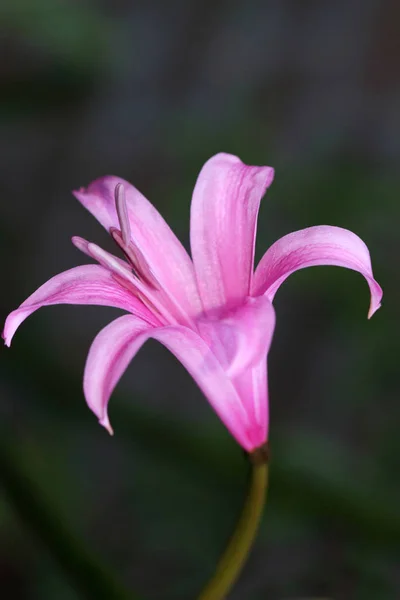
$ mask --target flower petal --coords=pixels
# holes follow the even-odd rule
[[[234,386],[224,371],[220,363],[202,338],[190,329],[182,326],[172,326],[153,328],[134,316],[126,315],[115,320],[101,331],[94,340],[88,355],[85,371],[84,382],[85,397],[89,406],[99,419],[100,423],[110,429],[107,411],[107,406],[111,393],[131,360],[145,341],[150,337],[156,339],[168,348],[185,367],[192,376],[230,432],[246,450],[254,449],[249,434],[251,423]]]
[[[224,305],[230,307],[237,305],[249,294],[254,255],[256,224],[260,201],[273,178],[274,172],[271,167],[261,167],[247,166],[236,156],[220,153],[206,162],[198,177],[193,195],[191,211],[191,249],[200,294],[204,307],[207,311]]]
[[[119,229],[120,225],[115,204],[115,189],[118,184],[122,184],[125,194],[127,211],[131,233],[133,241],[148,264],[151,271],[159,283],[160,287],[165,289],[188,314],[195,315],[201,310],[192,262],[187,252],[159,213],[145,197],[133,186],[123,179],[112,176],[106,176],[91,183],[88,187],[73,192],[75,196],[99,221],[109,231],[111,227]]]
[[[238,393],[251,425],[248,432],[253,448],[260,446],[267,440],[268,424],[267,361],[267,355],[271,344],[275,323],[275,312],[269,299],[265,295],[254,299],[249,298],[244,305],[224,318],[213,321],[209,319],[199,322],[200,331],[219,360],[225,371],[232,381]]]
[[[158,322],[150,310],[135,296],[115,281],[109,271],[98,265],[82,265],[61,273],[52,278],[44,284],[7,317],[2,335],[7,346],[10,346],[13,335],[21,323],[32,313],[43,306],[58,304],[79,304],[112,306],[126,310],[141,317],[151,323],[158,324]]]
[[[243,400],[248,399],[246,406],[252,426],[249,435],[253,448],[259,447],[268,439],[269,419],[268,394],[267,367],[266,356],[259,359],[258,363],[234,377],[233,382],[237,390],[239,395]]]
[[[272,300],[281,283],[292,273],[305,267],[321,265],[332,265],[345,267],[359,272],[366,278],[371,294],[371,301],[368,315],[369,319],[381,305],[382,289],[374,278],[368,249],[364,242],[356,235],[348,230],[332,226],[315,226],[291,233],[281,238],[270,247],[264,255],[256,269],[253,280],[252,289],[252,296],[265,294]]]
[[[202,319],[198,321],[200,333],[219,360],[225,371],[230,378],[234,378],[260,362],[260,360],[265,362],[268,351],[271,344],[275,323],[275,312],[271,302],[267,297],[261,296],[256,298],[247,298],[243,305],[224,314],[219,317]],[[251,403],[251,397],[247,400]]]
[[[86,362],[83,383],[85,397],[89,407],[98,418],[100,423],[111,433],[113,433],[108,417],[107,407],[110,396],[129,363],[141,346],[148,338],[153,326],[139,318],[131,315],[125,315],[113,321],[99,332],[95,338],[90,348]]]

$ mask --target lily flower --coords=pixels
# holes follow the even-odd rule
[[[107,410],[109,398],[129,363],[147,339],[154,338],[166,346],[188,370],[232,435],[246,451],[251,452],[264,445],[268,436],[267,357],[276,321],[272,302],[278,288],[291,273],[308,266],[334,265],[356,270],[364,276],[369,286],[371,297],[369,317],[379,308],[383,292],[373,276],[368,248],[359,237],[346,229],[330,226],[311,227],[282,237],[269,248],[254,271],[256,224],[260,201],[273,180],[274,170],[270,167],[247,166],[236,156],[220,153],[206,162],[199,175],[193,192],[190,223],[191,258],[159,213],[145,197],[130,183],[114,176],[101,178],[73,193],[109,232],[125,258],[120,258],[79,237],[71,238],[75,246],[98,263],[78,266],[55,276],[44,284],[7,317],[3,334],[8,347],[16,330],[26,318],[40,307],[55,304],[107,305],[125,310],[128,314],[115,319],[97,335],[88,354],[84,376],[84,391],[87,403],[102,425],[112,433]]]

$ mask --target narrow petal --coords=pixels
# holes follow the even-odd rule
[[[32,313],[43,306],[58,304],[75,304],[102,305],[120,308],[128,311],[156,325],[158,322],[148,308],[135,296],[116,282],[109,271],[98,265],[82,265],[61,273],[49,280],[37,290],[15,310],[7,317],[2,335],[7,346],[10,346],[13,335],[21,323]]]
[[[200,173],[194,190],[191,211],[191,247],[199,291],[204,307],[207,311],[223,306],[233,307],[249,295],[251,276],[253,269],[256,224],[260,201],[272,181],[274,172],[271,167],[246,166],[238,157],[222,153],[211,158],[204,166]]]
[[[137,318],[130,315],[126,315],[115,320],[98,334],[93,343],[89,352],[85,369],[84,384],[85,397],[89,406],[99,419],[100,423],[111,429],[108,418],[107,407],[111,393],[131,360],[145,341],[150,337],[156,339],[168,348],[185,367],[192,376],[230,432],[247,451],[253,448],[249,433],[251,426],[246,412],[231,381],[227,376],[220,363],[202,338],[188,328],[181,326],[173,326],[154,328]]]
[[[132,265],[125,261],[104,250],[101,247],[75,235],[72,239],[73,244],[86,255],[95,260],[112,274],[115,281],[119,283],[134,296],[138,298],[159,317],[161,318],[163,323],[177,323],[172,315],[168,310],[165,301],[165,297],[152,286],[152,282],[147,279],[145,282],[132,271]],[[112,230],[112,234],[117,234],[117,230]],[[121,232],[118,232],[118,237],[122,237]]]
[[[119,380],[125,371],[129,363],[144,342],[148,339],[150,330],[153,329],[152,325],[135,316],[125,315],[117,319],[101,330],[94,340],[89,351],[85,367],[83,387],[86,400],[89,407],[98,418],[100,423],[111,433],[113,432],[108,417],[107,405],[110,397]]]
[[[265,294],[272,300],[278,288],[289,275],[297,270],[310,266],[327,265],[342,266],[359,272],[366,278],[371,294],[371,299],[368,317],[369,319],[381,305],[382,289],[374,278],[368,249],[364,242],[356,235],[350,231],[338,227],[328,226],[316,226],[288,234],[277,241],[267,250],[256,269],[252,286],[252,296]]]
[[[133,186],[125,180],[112,176],[107,176],[94,181],[87,187],[73,192],[76,197],[99,221],[108,231],[112,228],[120,229],[120,223],[115,203],[115,188],[122,183],[125,197],[127,216],[129,220],[129,232],[135,245],[147,262],[149,268],[159,283],[160,287],[165,289],[184,310],[188,314],[197,315],[201,308],[196,285],[193,267],[190,257],[175,235],[158,212],[146,198]],[[123,234],[128,235],[128,223]],[[122,216],[126,221],[126,214]]]

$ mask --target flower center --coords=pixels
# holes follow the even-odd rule
[[[184,323],[192,328],[196,328],[190,317],[170,292],[161,285],[144,255],[132,238],[128,207],[126,201],[124,185],[120,183],[115,186],[114,197],[119,227],[110,227],[109,232],[127,260],[123,260],[104,250],[97,245],[77,236],[72,237],[73,244],[82,252],[94,259],[111,272],[114,279],[138,298],[165,324],[171,324]]]

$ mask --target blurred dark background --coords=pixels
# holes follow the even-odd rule
[[[352,229],[369,245],[376,277],[384,289],[384,305],[368,323],[368,288],[360,275],[331,267],[305,270],[291,277],[276,296],[277,326],[269,362],[272,462],[269,500],[256,545],[231,600],[287,600],[322,597],[337,600],[394,600],[400,597],[399,380],[399,286],[400,12],[399,0],[182,0],[173,2],[114,0],[3,0],[1,7],[1,223],[1,319],[49,277],[85,260],[70,243],[71,235],[81,235],[109,248],[106,234],[69,192],[108,172],[131,180],[156,206],[187,246],[190,193],[203,162],[218,151],[234,152],[249,164],[268,164],[276,167],[276,179],[260,209],[258,256],[280,235],[311,225],[330,224]],[[192,599],[209,576],[235,522],[246,489],[247,463],[186,372],[165,349],[150,341],[135,359],[109,404],[115,437],[109,437],[86,407],[81,388],[84,361],[93,336],[119,312],[97,307],[58,306],[38,312],[18,332],[11,350],[0,349],[1,441],[4,487],[0,494],[0,575],[2,599],[77,600],[83,597],[48,547],[48,536],[30,510],[31,499],[40,498],[50,506],[57,522],[114,569],[118,577],[145,599]]]

